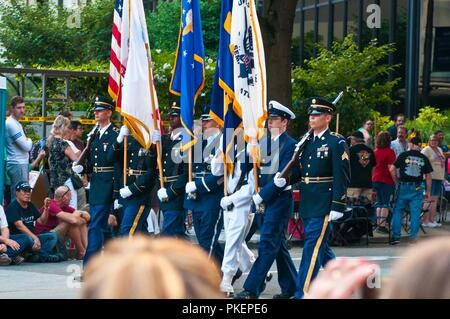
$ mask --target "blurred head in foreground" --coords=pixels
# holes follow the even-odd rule
[[[123,238],[112,241],[106,246],[103,254],[99,254],[92,259],[85,272],[82,297],[92,299],[114,299],[118,298],[125,299],[195,299],[224,298],[220,290],[220,273],[216,265],[210,260],[205,252],[198,247],[181,240],[168,238],[154,239],[141,235],[130,238]]]
[[[450,299],[450,236],[445,237],[430,239],[413,246],[407,250],[400,260],[395,265],[385,290],[383,287],[382,298],[395,299]]]

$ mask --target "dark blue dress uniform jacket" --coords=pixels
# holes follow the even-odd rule
[[[284,191],[284,188],[279,188],[274,184],[273,179],[277,172],[281,172],[291,159],[294,153],[296,141],[287,134],[287,132],[285,132],[278,137],[278,148],[271,139],[270,135],[262,138],[260,143],[261,151],[261,164],[258,170],[258,185],[260,188],[259,194],[263,200],[266,210],[270,207],[277,211],[269,216],[265,215],[265,218],[270,218],[275,217],[276,219],[283,216],[289,215],[291,212],[286,208],[290,206],[292,199],[292,191]],[[251,164],[246,164],[247,171],[251,170],[254,166]]]
[[[303,218],[322,217],[329,214],[331,210],[342,212],[345,210],[345,200],[346,192],[350,179],[350,172],[348,147],[344,138],[340,135],[327,130],[317,141],[313,141],[313,135],[308,142],[300,158],[300,174],[293,178],[293,183],[300,180],[300,204],[299,202],[300,216]]]
[[[185,186],[188,181],[188,165],[183,153],[180,152],[180,148],[182,139],[181,133],[177,138],[172,141],[168,135],[164,136],[162,141],[163,141],[162,159],[163,163],[164,187],[166,188],[169,199],[167,202],[160,202],[160,208],[162,211],[173,210],[184,210],[183,206],[184,204],[185,190]]]
[[[220,201],[223,196],[224,192],[223,186],[224,180],[223,176],[216,176],[212,175],[209,154],[214,155],[216,150],[215,146],[219,147],[220,138],[221,134],[219,134],[210,145],[206,145],[206,140],[199,139],[197,142],[203,144],[201,149],[203,160],[201,164],[194,161],[192,170],[193,172],[193,180],[195,183],[197,190],[196,192],[197,196],[196,200],[188,199],[187,193],[185,196],[184,208],[190,210],[204,211],[215,210],[220,210]],[[194,146],[195,153],[197,152],[197,148]],[[203,156],[206,155],[206,160]],[[193,156],[194,159],[197,156]],[[200,151],[199,147],[198,151]]]
[[[132,195],[125,199],[120,197],[119,203],[125,206],[130,205],[151,205],[151,199],[150,194],[155,184],[157,174],[156,167],[157,161],[155,145],[152,145],[149,150],[147,150],[141,146],[137,140],[131,135],[127,139],[127,185],[132,193]],[[120,143],[116,142],[113,146],[117,160],[123,165],[124,142]],[[122,167],[121,172],[120,186],[123,187],[123,169]]]
[[[113,145],[116,141],[119,132],[118,128],[111,124],[101,137],[99,133],[96,134],[90,148],[89,157],[86,166],[86,173],[91,173],[90,187],[89,192],[89,201],[90,205],[112,205],[114,199],[119,199],[119,191],[120,187],[119,183],[120,175],[120,165],[116,160],[114,154]]]

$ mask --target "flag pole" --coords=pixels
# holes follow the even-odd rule
[[[340,113],[337,113],[336,118],[336,133],[339,133],[339,127]]]
[[[128,186],[127,185],[127,152],[128,136],[124,136],[124,141],[123,139],[124,147],[124,162],[123,175],[124,187]]]
[[[161,132],[160,127],[155,115],[156,111],[155,106],[153,86],[153,72],[152,65],[151,54],[148,43],[146,43],[147,54],[149,62],[149,67],[150,87],[150,91],[152,112],[153,116],[154,128],[158,128],[161,134]],[[163,173],[162,162],[161,141],[157,141],[156,145],[157,153],[157,164],[159,172],[160,178],[160,188],[164,188],[164,178]]]

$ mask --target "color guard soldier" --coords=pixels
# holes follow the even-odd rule
[[[293,295],[295,291],[295,282],[297,275],[297,271],[288,251],[286,244],[285,232],[287,228],[288,219],[293,209],[293,195],[291,186],[279,187],[274,183],[274,177],[277,172],[281,172],[291,159],[294,152],[296,141],[289,136],[286,131],[290,120],[296,119],[294,113],[286,107],[275,101],[270,101],[268,113],[269,114],[268,127],[271,133],[262,139],[260,144],[263,151],[267,144],[268,156],[261,156],[261,166],[258,173],[260,190],[258,194],[253,195],[253,201],[256,206],[264,205],[264,220],[260,232],[260,242],[258,248],[258,256],[243,286],[245,290],[235,296],[240,299],[250,299],[257,298],[265,288],[266,276],[275,260],[277,264],[278,274],[278,281],[281,288],[281,294],[273,296],[275,299],[282,298],[287,298]]]
[[[192,211],[193,223],[197,239],[199,244],[210,256],[214,256],[218,264],[222,263],[223,255],[223,248],[219,245],[218,240],[223,224],[223,218],[220,206],[220,201],[223,196],[223,177],[218,177],[211,174],[211,160],[218,149],[220,145],[221,133],[219,126],[209,115],[210,108],[204,105],[202,112],[201,119],[202,123],[203,135],[198,138],[196,145],[193,146],[193,161],[192,165],[193,177],[193,181],[187,183],[185,189],[186,193],[184,205],[184,209]],[[195,193],[195,199],[191,194]]]
[[[307,293],[311,282],[316,276],[321,266],[325,266],[328,261],[336,257],[327,243],[331,229],[329,222],[341,218],[346,207],[345,196],[349,182],[349,175],[350,169],[348,148],[344,137],[330,131],[329,127],[335,108],[334,104],[324,99],[318,97],[312,99],[308,110],[310,127],[314,130],[300,158],[300,199],[299,208],[305,232],[305,240],[297,282],[295,298],[301,298]]]
[[[156,147],[152,145],[147,151],[130,133],[128,128],[125,124],[121,128],[115,144],[113,146],[118,161],[123,164],[124,144],[124,137],[127,136],[127,151],[126,186],[123,186],[123,175],[121,180],[121,184],[119,204],[123,205],[124,212],[119,231],[120,236],[132,236],[137,232],[147,232],[147,218],[151,208],[151,192],[155,184],[157,173],[156,167],[157,161]],[[160,140],[160,135],[159,131],[155,130],[152,137],[152,143],[156,145],[156,141]]]
[[[162,236],[173,236],[183,238],[187,238],[185,221],[186,217],[186,212],[184,208],[185,186],[188,181],[188,166],[186,160],[180,150],[182,139],[182,134],[180,116],[180,109],[174,102],[169,111],[170,119],[170,126],[171,130],[170,135],[164,136],[162,143],[162,155],[164,187],[158,190],[157,195],[160,201],[160,209],[163,213],[164,218],[162,232]]]
[[[114,110],[113,102],[108,98],[101,96],[96,96],[94,104],[94,113],[97,124],[89,138],[93,139],[89,147],[89,155],[85,167],[78,165],[73,165],[73,170],[77,173],[85,172],[91,174],[89,194],[89,201],[91,218],[88,230],[88,244],[84,260],[84,266],[88,263],[91,257],[102,249],[104,238],[103,231],[107,229],[108,218],[112,211],[113,203],[119,196],[119,177],[120,165],[115,159],[113,145],[116,141],[119,131],[119,129],[112,124],[110,120]]]

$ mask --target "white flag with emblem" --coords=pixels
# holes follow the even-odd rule
[[[128,59],[125,75],[123,79],[122,96],[121,114],[124,118],[133,135],[140,144],[148,149],[151,144],[151,133],[155,130],[153,116],[159,122],[159,117],[158,102],[152,76],[149,67],[150,60],[151,61],[148,36],[144,10],[142,0],[136,1],[124,1],[123,17],[130,11],[129,22],[130,20],[130,31]],[[155,114],[152,114],[152,104],[154,104]],[[125,3],[131,6],[128,11]]]
[[[234,77],[235,107],[241,110],[245,137],[247,141],[252,145],[256,145],[257,141],[263,134],[264,124],[267,117],[266,90],[266,73],[263,43],[255,6],[254,0],[240,0],[233,2],[230,44],[234,57]]]

